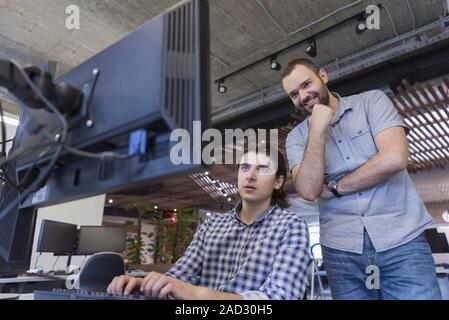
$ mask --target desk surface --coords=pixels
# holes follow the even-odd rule
[[[36,282],[57,281],[63,281],[67,279],[67,276],[51,276],[51,278],[47,277],[35,276],[18,276],[20,277],[10,278],[0,278],[0,284],[19,283]]]

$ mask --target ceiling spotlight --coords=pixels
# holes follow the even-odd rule
[[[206,216],[210,217],[212,215],[211,212],[207,212],[206,215]]]
[[[158,208],[157,204],[156,206],[155,204],[154,209],[157,210]]]
[[[362,16],[358,18],[356,28],[355,30],[357,34],[360,34],[367,30],[366,23],[366,18],[363,16]]]
[[[224,84],[224,80],[220,80],[218,83],[218,89],[219,93],[223,94],[226,93],[227,89],[226,85],[225,87]]]
[[[206,170],[205,175],[209,175],[209,172],[207,171]]]
[[[174,208],[174,212],[177,212],[179,210],[175,209]]]
[[[282,67],[280,63],[277,60],[276,62],[277,57],[275,56],[271,58],[270,63],[270,69],[275,71],[279,71]]]
[[[109,199],[108,202],[111,204],[114,202],[113,199]]]
[[[306,47],[305,52],[308,55],[313,58],[317,56],[317,49],[316,40],[313,38],[309,40],[309,45]]]
[[[230,202],[233,200],[230,198],[227,199],[229,203]]]

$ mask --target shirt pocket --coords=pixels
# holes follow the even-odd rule
[[[364,124],[362,125],[357,125],[350,129],[349,134],[350,143],[354,150],[357,155],[358,155],[366,161],[373,157],[378,151],[373,138],[371,134],[370,128],[368,124]]]

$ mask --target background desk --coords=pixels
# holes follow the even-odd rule
[[[20,293],[31,293],[37,289],[44,289],[61,288],[65,287],[65,282],[68,276],[52,276],[52,278],[49,278],[37,276],[20,276],[13,278],[0,278],[0,292],[9,293],[9,292]]]

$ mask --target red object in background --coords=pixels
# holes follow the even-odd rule
[[[169,215],[170,223],[170,224],[174,225],[177,224],[177,214],[178,213],[174,212]]]

